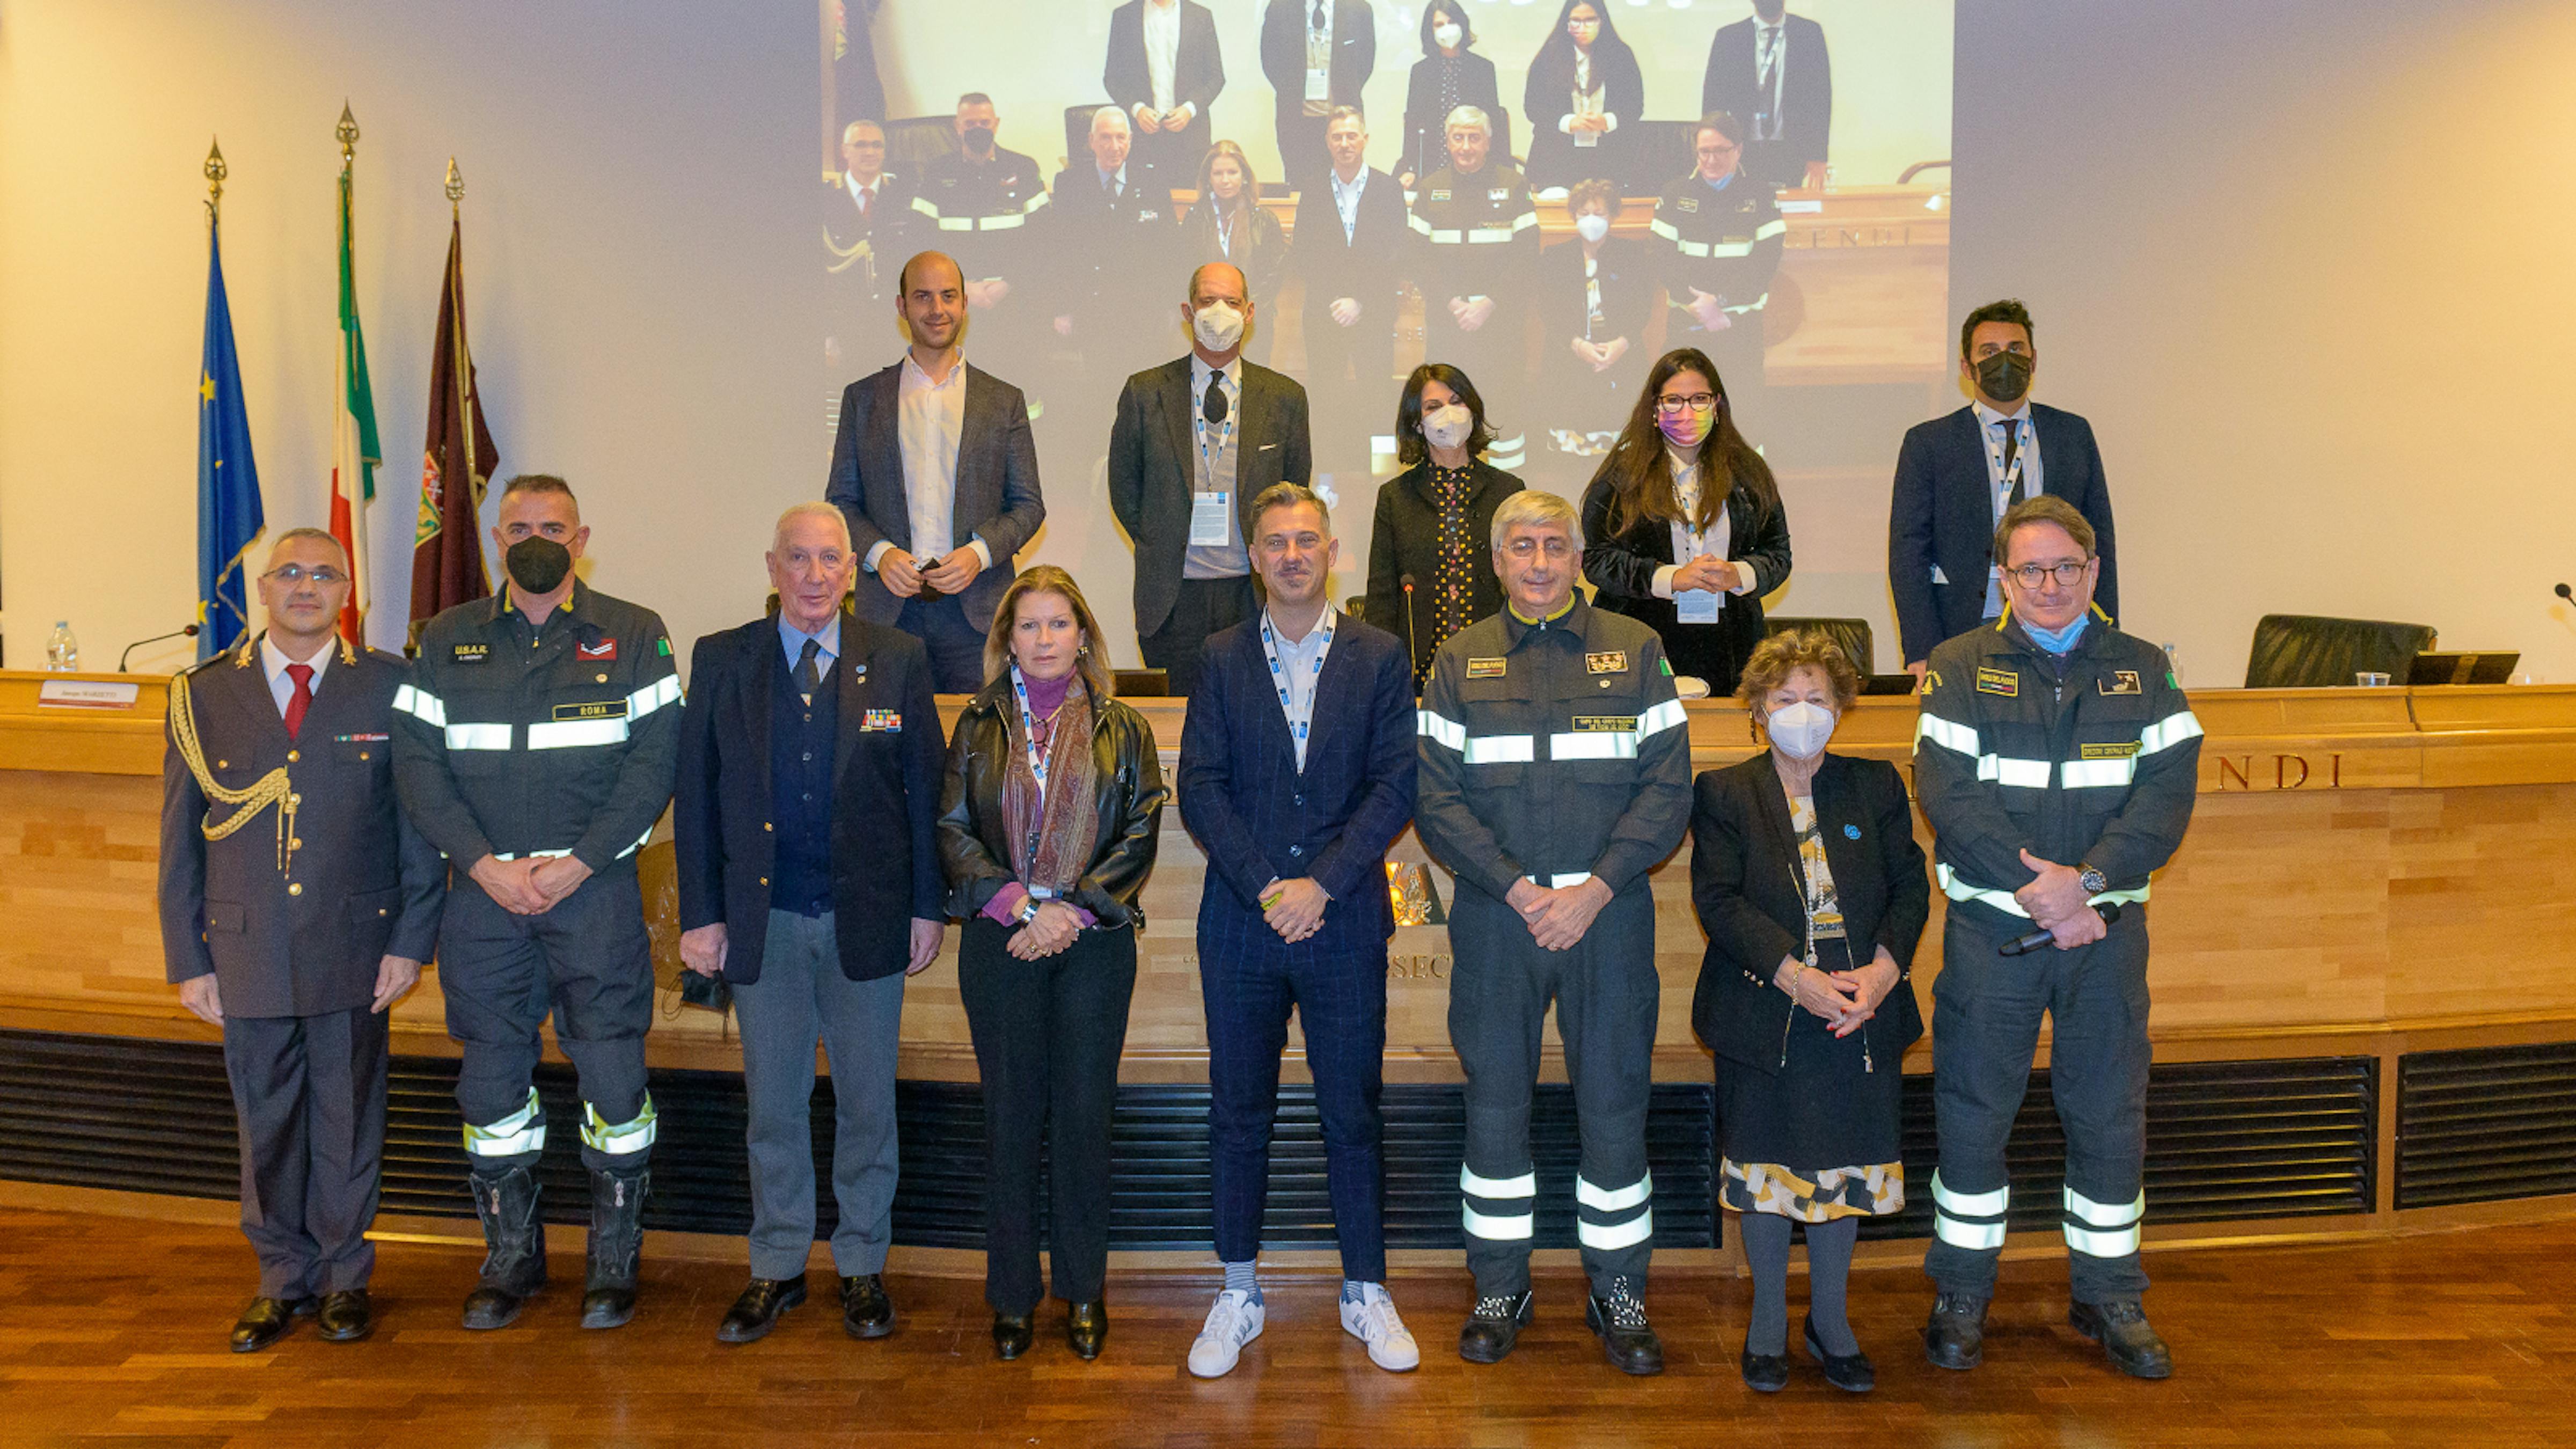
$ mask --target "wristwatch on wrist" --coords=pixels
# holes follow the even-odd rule
[[[1033,920],[1041,903],[1035,895],[1024,895],[1015,913],[1016,923],[1025,924]]]
[[[2088,864],[2081,863],[2077,866],[2079,885],[2088,897],[2102,893],[2108,889],[2108,881],[2104,873]]]

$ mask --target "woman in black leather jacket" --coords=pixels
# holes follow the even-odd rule
[[[1108,1331],[1104,1298],[1112,1105],[1136,973],[1141,890],[1154,862],[1165,789],[1151,727],[1114,696],[1095,620],[1070,575],[1041,565],[1018,575],[1000,601],[985,651],[986,685],[962,711],[949,750],[938,832],[953,913],[965,919],[958,974],[982,1085],[987,1135],[987,1292],[997,1353],[1010,1360],[1028,1350],[1040,1299],[1038,1179],[1042,1151],[1051,1164],[1052,1287],[1068,1303],[1067,1340],[1081,1358],[1096,1358]]]

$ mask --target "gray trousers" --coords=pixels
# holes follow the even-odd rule
[[[898,1169],[895,1087],[904,979],[900,973],[865,982],[850,981],[841,971],[833,913],[812,917],[772,910],[758,980],[733,987],[744,1061],[753,1224],[749,1237],[751,1276],[770,1280],[802,1277],[815,1236],[817,1209],[810,1106],[816,1081],[818,1041],[828,1055],[836,1108],[831,1178],[839,1219],[830,1243],[837,1270],[844,1277],[880,1273],[887,1258]]]
[[[386,1121],[388,1041],[386,1016],[363,1008],[320,1016],[268,1018],[227,1016],[223,1024],[225,1062],[236,1108],[240,1142],[242,1228],[260,1260],[260,1295],[290,1300],[367,1287],[376,1253],[364,1235],[376,1212]]]

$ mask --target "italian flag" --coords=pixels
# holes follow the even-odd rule
[[[343,545],[351,562],[351,590],[340,619],[339,634],[353,645],[364,647],[364,623],[370,601],[370,570],[365,512],[375,493],[373,473],[382,460],[354,283],[351,211],[352,177],[345,163],[339,179],[338,244],[338,316],[340,337],[336,365],[336,402],[330,531]]]

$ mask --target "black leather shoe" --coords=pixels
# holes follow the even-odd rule
[[[365,1339],[372,1331],[371,1299],[367,1289],[337,1291],[324,1295],[320,1302],[317,1317],[317,1331],[323,1340],[335,1342],[353,1342]]]
[[[2174,1369],[2168,1347],[2149,1324],[2137,1300],[2124,1300],[2098,1305],[2075,1303],[2070,1306],[2069,1323],[2079,1332],[2103,1345],[2112,1364],[2122,1372],[2141,1379],[2160,1380],[2170,1377]]]
[[[1784,1389],[1789,1381],[1789,1366],[1784,1354],[1757,1354],[1748,1345],[1741,1353],[1740,1369],[1744,1383],[1753,1390],[1765,1393],[1776,1393]]]
[[[1987,1305],[1985,1300],[1945,1291],[1939,1294],[1922,1334],[1927,1360],[1936,1367],[1962,1371],[1976,1368],[1982,1360],[1982,1331]]]
[[[1641,1301],[1625,1278],[1613,1278],[1608,1296],[1595,1295],[1587,1298],[1586,1323],[1599,1338],[1608,1361],[1623,1372],[1640,1376],[1660,1374],[1665,1367],[1661,1342],[1649,1324]]]
[[[1514,1349],[1519,1331],[1533,1320],[1534,1291],[1525,1289],[1520,1294],[1479,1297],[1460,1333],[1459,1352],[1463,1360],[1483,1364],[1499,1363]]]
[[[316,1301],[312,1299],[285,1300],[263,1296],[255,1298],[243,1309],[231,1331],[230,1350],[236,1353],[253,1353],[270,1347],[290,1330],[295,1319],[312,1316],[316,1311]]]
[[[1863,1393],[1872,1391],[1875,1386],[1874,1364],[1864,1351],[1848,1355],[1834,1355],[1826,1351],[1810,1317],[1804,1321],[1803,1336],[1805,1350],[1819,1365],[1828,1383],[1846,1392]]]
[[[808,1297],[804,1277],[800,1276],[782,1280],[752,1279],[730,1308],[721,1322],[716,1336],[721,1343],[747,1344],[767,1336],[782,1313],[803,1304]]]
[[[865,1340],[888,1336],[895,1330],[895,1312],[883,1287],[880,1274],[843,1276],[840,1283],[844,1330],[852,1337]]]
[[[1104,1301],[1094,1301],[1071,1304],[1068,1311],[1066,1331],[1069,1344],[1076,1355],[1086,1360],[1094,1360],[1100,1355],[1109,1327]]]
[[[1002,1361],[1014,1360],[1025,1354],[1032,1345],[1034,1332],[1033,1314],[997,1314],[993,1320],[992,1335],[997,1355]]]

